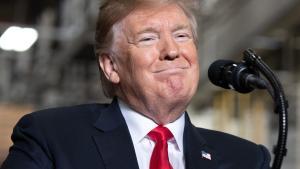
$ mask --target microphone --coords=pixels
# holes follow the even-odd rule
[[[267,88],[267,84],[264,79],[260,78],[259,75],[258,71],[249,66],[245,63],[241,62],[242,63],[235,63],[234,61],[228,60],[217,60],[211,64],[208,70],[208,77],[212,83],[216,85],[217,86],[227,89],[232,89],[238,91],[236,92],[244,93],[248,93],[252,91],[256,88],[261,89],[265,89]]]

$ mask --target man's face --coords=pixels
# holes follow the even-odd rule
[[[152,106],[147,104],[156,104],[157,107],[161,104],[171,104],[183,104],[185,108],[198,87],[199,69],[197,54],[197,50],[195,45],[190,23],[187,17],[180,7],[174,4],[156,8],[148,8],[136,9],[122,20],[114,29],[114,45],[112,54],[115,59],[115,67],[119,77],[118,84],[120,90],[117,95],[139,111],[144,108],[136,108],[139,105]]]

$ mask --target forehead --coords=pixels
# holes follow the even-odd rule
[[[148,8],[142,7],[144,8],[138,8],[133,11],[127,16],[123,19],[123,26],[127,29],[128,29],[133,32],[137,32],[150,27],[155,29],[155,28],[159,29],[163,26],[166,26],[170,28],[181,27],[185,27],[190,26],[189,23],[188,18],[182,9],[176,4],[168,4],[166,5],[162,5],[154,7]]]

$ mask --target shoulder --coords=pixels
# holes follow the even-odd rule
[[[97,132],[96,127],[95,129],[94,125],[96,121],[102,113],[109,106],[106,104],[85,104],[81,105],[65,107],[51,108],[37,111],[26,115],[22,117],[16,125],[13,132],[12,138],[13,142],[22,140],[25,142],[32,142],[33,139],[36,143],[41,144],[41,147],[46,147],[50,144],[60,144],[71,143],[75,140],[78,140],[83,138],[87,138]]]
[[[92,127],[92,126],[95,121],[100,115],[103,110],[109,105],[107,104],[82,104],[84,105],[79,105],[66,107],[50,108],[30,113],[22,117],[16,125],[15,129],[23,129],[24,131],[38,130],[45,134],[50,133],[56,133],[56,134],[60,133],[64,130],[73,134],[74,130],[85,129]]]
[[[197,132],[203,136],[208,143],[213,144],[216,146],[223,146],[226,144],[232,144],[236,146],[234,147],[241,145],[244,147],[245,146],[254,147],[258,145],[252,142],[234,135],[226,133],[219,131],[207,129],[201,128],[197,128]]]
[[[79,152],[83,154],[93,154],[96,150],[92,149],[93,141],[92,136],[99,131],[94,126],[94,124],[97,119],[108,106],[108,104],[87,104],[76,106],[53,108],[37,111],[26,115],[21,118],[15,127],[11,138],[14,144],[10,149],[10,152],[5,163],[6,168],[14,168],[10,166],[18,166],[18,168],[22,168],[22,166],[32,166],[30,168],[49,168],[53,168],[54,162],[56,160],[60,161],[62,159],[71,159],[72,155]]]
[[[209,145],[212,149],[216,151],[219,156],[223,158],[220,158],[226,161],[238,161],[238,164],[242,164],[246,166],[248,165],[251,166],[254,164],[258,165],[254,168],[269,168],[270,156],[270,155],[266,147],[263,146],[242,138],[226,133],[219,131],[212,130],[200,128],[196,128],[197,132],[205,139],[207,145]]]
[[[68,115],[72,114],[89,113],[96,111],[100,109],[104,109],[110,104],[104,104],[93,103],[89,104],[84,104],[71,106],[59,107],[49,108],[36,111],[31,113],[33,115],[41,116],[54,115]]]
[[[86,104],[71,106],[65,107],[61,107],[51,108],[45,109],[30,113],[29,116],[32,116],[41,120],[43,119],[52,120],[65,119],[67,118],[68,120],[85,117],[92,116],[96,116],[100,114],[102,110],[106,108],[110,104],[99,104],[96,103],[92,104]]]

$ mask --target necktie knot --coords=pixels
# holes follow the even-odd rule
[[[173,138],[173,134],[171,133],[169,129],[161,125],[158,126],[149,132],[148,135],[153,141],[158,142],[166,142],[170,139]]]

